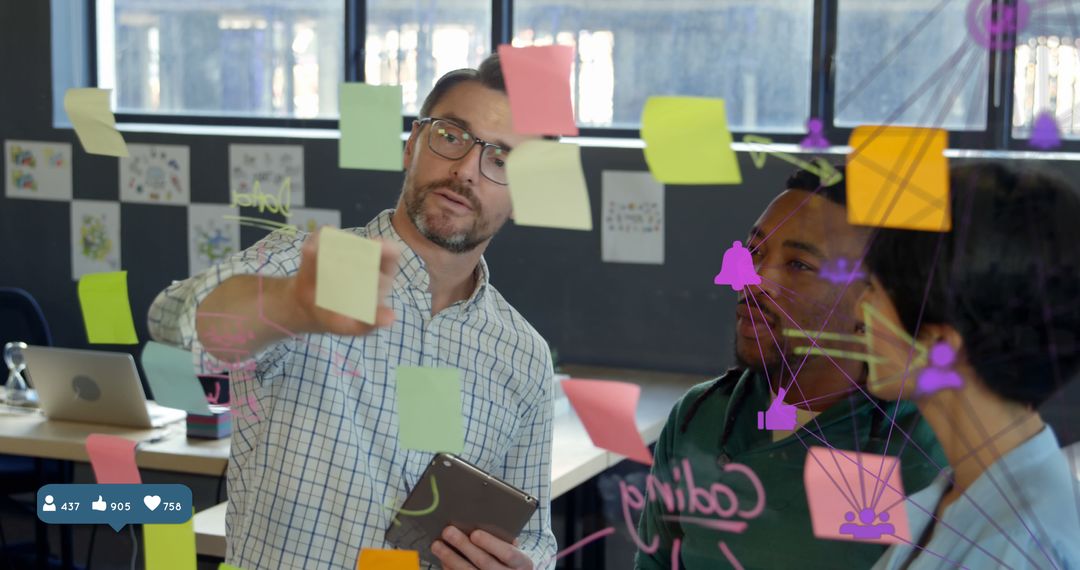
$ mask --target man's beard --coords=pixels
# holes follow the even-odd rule
[[[494,231],[486,232],[482,222],[484,218],[482,207],[470,188],[452,179],[445,179],[429,183],[410,193],[406,190],[404,202],[407,214],[420,234],[433,243],[442,248],[453,253],[463,253],[471,251],[494,235]],[[434,215],[428,216],[424,210],[424,203],[427,197],[437,189],[443,189],[464,198],[469,204],[475,214],[475,220],[467,231],[454,233],[440,232],[435,226]],[[411,183],[407,179],[406,184]]]
[[[767,372],[770,378],[778,378],[787,371],[789,367],[796,368],[798,364],[795,353],[787,353],[775,352],[771,355],[766,353],[764,360],[764,365],[760,354],[756,352],[752,357],[744,357],[740,352],[738,348],[738,340],[736,340],[733,347],[734,354],[736,363],[738,367],[747,369],[760,374]],[[756,344],[754,349],[757,349]]]

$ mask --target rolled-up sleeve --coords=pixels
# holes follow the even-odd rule
[[[229,364],[212,356],[206,346],[217,348],[214,339],[199,339],[195,324],[198,307],[206,297],[225,281],[236,275],[288,276],[298,271],[301,246],[306,236],[304,232],[284,230],[275,231],[249,248],[204,271],[185,280],[175,282],[157,295],[148,312],[148,326],[151,337],[157,341],[188,349],[193,353],[193,358],[203,373],[237,368],[247,362],[256,361],[261,365],[271,365],[285,356],[295,335],[291,335],[282,341],[268,346],[257,354],[252,354]],[[243,315],[219,314],[223,327],[237,329],[251,325]]]

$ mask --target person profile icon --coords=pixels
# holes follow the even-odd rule
[[[45,503],[41,509],[45,512],[56,512],[56,506],[54,503],[54,499],[52,495],[46,495],[44,499]]]
[[[889,521],[890,517],[888,513],[884,512],[876,517],[881,521],[881,524],[872,524],[875,518],[875,514],[872,508],[865,508],[859,511],[859,517],[860,523],[854,523],[855,517],[854,512],[848,511],[845,515],[845,520],[849,521],[842,524],[839,529],[839,533],[851,535],[854,539],[880,539],[882,535],[891,534],[895,534],[895,527]]]
[[[929,352],[929,366],[922,370],[918,377],[916,384],[916,396],[926,396],[945,389],[957,389],[962,388],[963,384],[961,376],[951,368],[955,360],[955,352],[949,344],[943,341],[935,344]]]

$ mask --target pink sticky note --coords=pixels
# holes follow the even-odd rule
[[[135,461],[135,449],[137,442],[122,437],[100,434],[92,434],[87,437],[86,448],[98,484],[141,484],[141,478]]]
[[[574,55],[573,47],[557,45],[519,48],[500,44],[498,51],[511,108],[513,129],[516,133],[539,135],[579,135],[571,102],[570,78]]]
[[[571,404],[584,425],[591,440],[598,447],[623,455],[632,460],[648,465],[652,464],[652,456],[641,436],[635,422],[635,415],[641,389],[638,385],[622,382],[597,380],[570,379],[561,381],[562,387]]]
[[[817,447],[810,447],[804,468],[804,478],[814,535],[819,538],[887,544],[902,544],[910,541],[910,531],[899,461],[896,457]]]

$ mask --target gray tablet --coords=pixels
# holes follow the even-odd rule
[[[418,551],[423,560],[438,565],[439,561],[430,551],[431,544],[438,539],[446,526],[453,525],[468,535],[479,528],[506,542],[513,542],[538,508],[537,499],[510,485],[486,473],[477,467],[451,454],[439,453],[432,460],[387,529],[386,540],[399,548]]]

